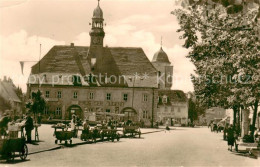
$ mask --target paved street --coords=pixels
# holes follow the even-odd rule
[[[126,138],[122,139],[118,142],[110,143],[112,142],[102,142],[94,144],[89,144],[79,145],[70,148],[66,148],[29,155],[28,161],[22,162],[17,159],[14,164],[0,164],[0,166],[22,166],[26,167],[33,166],[259,166],[260,160],[251,158],[246,155],[237,155],[236,153],[228,151],[226,143],[222,139],[222,134],[212,133],[206,128],[177,128],[169,132],[160,132],[147,134],[143,135],[141,139],[135,138],[134,139]]]

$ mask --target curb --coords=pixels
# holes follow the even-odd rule
[[[43,152],[51,151],[56,150],[62,148],[62,146],[55,146],[57,147],[48,148],[50,149],[45,149],[33,152],[27,154],[30,155],[35,154]]]
[[[147,134],[160,132],[165,131],[163,130],[156,130],[158,131],[146,132],[140,134]]]

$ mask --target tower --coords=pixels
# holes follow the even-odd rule
[[[98,0],[98,6],[94,9],[93,13],[92,22],[92,26],[91,30],[89,34],[90,34],[91,38],[90,46],[99,46],[103,47],[103,41],[105,34],[103,27],[103,23],[104,21],[103,16],[103,12],[101,8],[100,9],[99,1],[101,0]]]
[[[160,50],[155,53],[152,60],[152,63],[157,70],[158,74],[158,85],[159,89],[163,89],[170,90],[172,85],[172,83],[173,67],[171,64],[166,53],[164,51],[162,47],[162,43],[161,41],[161,46]]]

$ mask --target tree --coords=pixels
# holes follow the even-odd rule
[[[196,100],[194,96],[193,95],[190,99],[189,97],[188,104],[188,117],[190,120],[193,125],[193,123],[196,119],[197,121],[199,116],[204,114],[206,109],[206,108],[199,103],[200,102]]]
[[[44,113],[43,112],[46,106],[46,103],[44,97],[43,97],[41,92],[40,91],[39,89],[37,92],[32,92],[32,98],[31,100],[27,102],[26,107],[26,108],[30,109],[28,110],[34,114],[34,119],[36,119],[36,115],[40,113]]]
[[[196,96],[201,102],[209,107],[216,106],[222,106],[226,108],[232,108],[235,116],[240,108],[248,108],[255,105],[254,110],[256,112],[259,104],[260,68],[260,42],[259,38],[260,34],[260,5],[259,1],[249,1],[239,5],[244,6],[239,10],[231,10],[231,6],[235,6],[237,2],[213,0],[190,0],[186,5],[186,9],[178,9],[173,12],[178,18],[180,26],[179,32],[183,32],[180,38],[185,39],[184,47],[192,49],[187,57],[193,62],[196,68],[196,75],[192,76]],[[255,120],[255,112],[253,117]]]

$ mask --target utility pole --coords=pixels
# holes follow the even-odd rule
[[[152,89],[152,121],[151,126],[153,129],[154,116],[154,86]]]

